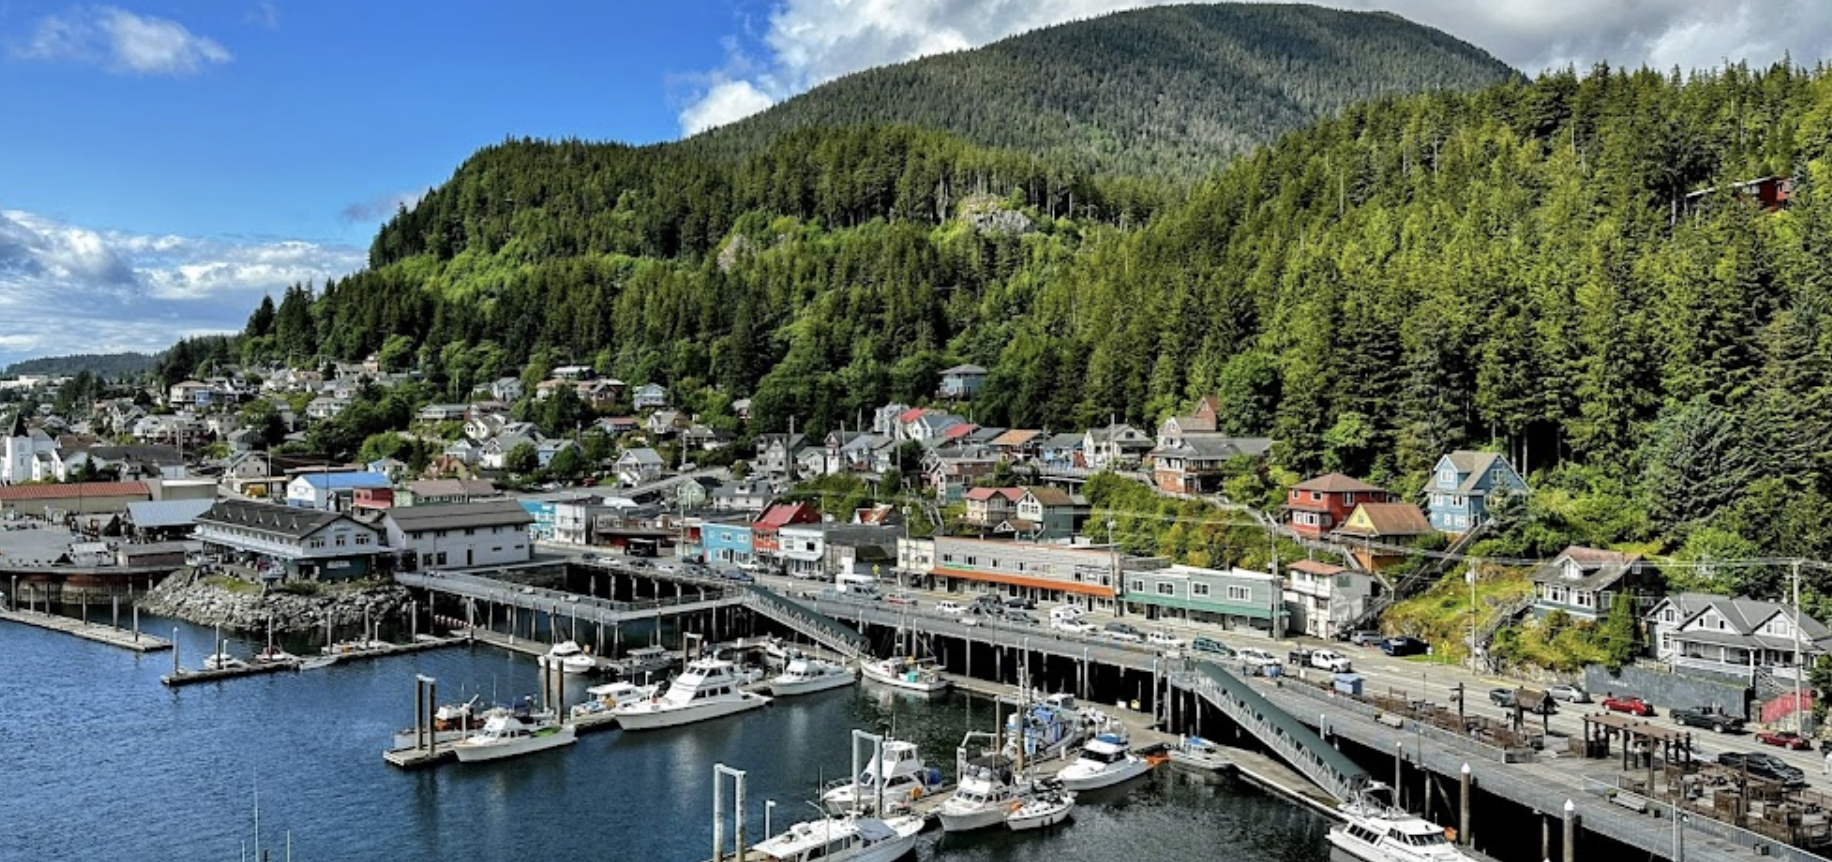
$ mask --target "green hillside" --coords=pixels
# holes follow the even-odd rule
[[[1202,177],[1238,155],[1358,102],[1389,95],[1483,88],[1513,77],[1514,71],[1477,47],[1386,13],[1347,12],[1306,5],[1203,4],[1134,10],[1033,31],[985,47],[863,71],[826,84],[747,119],[691,138],[689,148],[719,155],[749,155],[793,130],[814,126],[848,126],[871,122],[907,124],[954,133],[976,144],[1045,155],[1084,171],[1179,179]]]

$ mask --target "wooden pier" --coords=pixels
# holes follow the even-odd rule
[[[161,682],[166,686],[177,687],[249,676],[272,674],[284,671],[296,671],[300,669],[301,662],[294,660],[274,662],[250,663],[239,666],[216,669],[179,669],[173,673],[161,676]]]
[[[170,641],[126,629],[43,612],[24,610],[0,610],[0,620],[15,622],[43,629],[61,632],[92,641],[144,653],[170,649],[172,645]]]
[[[251,663],[246,666],[214,670],[176,668],[173,673],[161,676],[161,682],[168,686],[177,687],[207,682],[274,673],[285,670],[312,670],[338,663],[406,654],[470,643],[471,639],[461,636],[440,637],[422,636],[420,640],[404,644],[389,644],[377,647],[353,649],[324,657],[332,660],[321,664],[317,657],[278,662]]]

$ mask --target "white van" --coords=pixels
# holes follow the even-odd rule
[[[836,578],[834,588],[837,593],[853,595],[860,598],[873,599],[881,598],[881,593],[875,578],[865,575],[838,574]]]

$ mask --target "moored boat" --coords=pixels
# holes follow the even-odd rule
[[[451,747],[460,762],[475,762],[499,759],[537,752],[570,744],[576,741],[576,728],[570,724],[559,723],[551,712],[532,714],[502,713],[490,715],[479,732],[453,743]]]
[[[244,660],[229,653],[224,649],[205,657],[203,664],[203,670],[211,671],[233,670],[246,668],[250,665]]]
[[[598,666],[597,660],[589,654],[588,650],[572,640],[566,640],[552,645],[547,653],[539,657],[540,665],[548,667],[559,667],[564,673],[573,674],[591,673],[597,670]]]
[[[477,708],[482,696],[473,696],[469,701],[439,705],[434,712],[430,731],[436,744],[454,743],[476,733],[490,716],[498,712],[515,712],[513,708],[501,707],[487,711],[481,711]],[[423,740],[417,739],[413,727],[395,732],[394,743],[396,748],[406,748],[420,744]]]
[[[1006,757],[994,754],[966,763],[956,789],[937,809],[937,817],[946,832],[962,832],[991,827],[1004,823],[1015,805],[1020,805],[1034,793],[1036,785],[1015,775]]]
[[[882,745],[881,756],[866,764],[858,777],[852,780],[841,779],[825,788],[819,801],[829,812],[840,813],[855,809],[871,811],[879,794],[880,775],[886,809],[893,810],[905,809],[909,803],[939,789],[941,785],[941,770],[926,766],[915,743],[903,740],[885,739]]]
[[[570,714],[575,718],[597,714],[621,706],[635,703],[655,697],[661,688],[658,684],[639,685],[622,680],[588,688],[587,692],[591,699],[572,707]]]
[[[1451,842],[1446,828],[1390,804],[1383,797],[1384,785],[1375,785],[1357,798],[1338,807],[1346,822],[1331,826],[1325,836],[1333,848],[1351,857],[1368,862],[1471,862],[1471,857],[1461,851]]]
[[[742,689],[743,681],[737,674],[731,662],[719,659],[702,658],[691,662],[683,673],[671,681],[665,694],[615,707],[611,711],[625,730],[651,729],[685,724],[727,716],[768,705],[771,698]]]
[[[852,684],[856,679],[855,672],[845,665],[807,657],[799,657],[789,661],[783,672],[769,680],[768,686],[772,695],[779,697],[818,692]]]
[[[625,679],[634,679],[646,674],[654,673],[666,670],[676,664],[680,657],[674,652],[658,645],[631,649],[624,658],[612,661],[608,665],[610,670]]]
[[[894,657],[886,659],[863,662],[860,669],[865,677],[876,682],[906,690],[929,694],[945,692],[950,686],[950,682],[941,676],[932,663],[907,657]]]
[[[1067,790],[1038,794],[1013,806],[1005,820],[1007,827],[1015,831],[1022,831],[1043,828],[1056,825],[1067,819],[1075,803],[1075,795]]]
[[[1073,762],[1061,769],[1055,776],[1070,790],[1089,790],[1111,786],[1144,774],[1151,768],[1151,763],[1131,751],[1128,740],[1123,736],[1116,734],[1100,734],[1086,744]]]
[[[1168,758],[1172,763],[1191,768],[1212,771],[1220,771],[1231,767],[1232,763],[1222,752],[1219,745],[1200,736],[1191,735],[1182,737],[1178,743],[1168,749]]]
[[[902,816],[885,819],[848,815],[836,815],[821,820],[798,822],[780,834],[771,837],[750,849],[771,862],[888,862],[892,862],[912,852],[924,822],[920,817]]]

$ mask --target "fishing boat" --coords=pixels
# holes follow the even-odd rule
[[[902,816],[883,819],[846,814],[796,823],[787,830],[760,843],[750,850],[772,862],[889,862],[902,858],[913,851],[924,821],[917,816]]]
[[[1074,761],[1059,771],[1056,776],[1067,789],[1081,791],[1111,786],[1146,773],[1151,767],[1151,763],[1131,751],[1128,739],[1120,734],[1106,733],[1096,736],[1085,745]]]
[[[639,730],[675,726],[731,715],[768,705],[770,698],[744,689],[731,661],[702,657],[690,663],[682,674],[671,681],[665,694],[611,708],[611,712],[625,730]]]
[[[849,685],[856,681],[855,671],[845,665],[807,657],[799,657],[789,661],[782,673],[770,679],[768,683],[771,694],[778,697],[812,693]]]
[[[597,660],[583,647],[573,640],[567,640],[552,645],[547,653],[539,657],[540,664],[545,667],[559,667],[564,673],[573,674],[591,673],[597,670],[598,666]]]
[[[1368,862],[1471,862],[1471,857],[1461,851],[1450,841],[1448,829],[1390,804],[1386,797],[1387,788],[1376,783],[1355,799],[1338,806],[1345,822],[1329,827],[1326,837],[1332,847],[1350,857]]]
[[[950,682],[941,676],[933,662],[907,657],[894,657],[886,659],[863,662],[860,669],[865,677],[875,682],[905,690],[928,694],[942,693],[948,690]]]
[[[855,780],[842,779],[825,787],[820,798],[821,804],[830,812],[838,814],[851,810],[871,810],[878,795],[881,775],[886,808],[895,810],[907,807],[909,803],[941,788],[941,770],[925,765],[915,743],[903,740],[885,739],[882,745],[881,755],[867,764]]]
[[[1014,832],[1044,828],[1056,825],[1067,819],[1076,802],[1074,793],[1064,790],[1037,794],[1022,802],[1014,804],[1005,820],[1006,826]]]
[[[484,712],[478,709],[481,699],[480,695],[460,703],[442,704],[435,709],[431,726],[432,741],[439,744],[454,743],[475,734],[492,714],[498,711],[513,712],[512,708],[503,707]],[[394,738],[395,748],[406,748],[421,744],[413,727],[395,732]]]
[[[643,675],[667,670],[675,664],[678,659],[675,653],[661,646],[650,646],[633,649],[623,658],[609,663],[609,668],[624,679],[635,679]]]
[[[1020,708],[1007,715],[1004,730],[1005,742],[1001,752],[1007,757],[1016,759],[1022,745],[1024,760],[1033,761],[1065,757],[1092,735],[1107,728],[1110,721],[1105,714],[1078,706],[1073,694],[1059,693],[1043,697],[1039,702],[1020,704]]]
[[[1220,771],[1231,767],[1232,763],[1223,753],[1219,745],[1200,736],[1190,735],[1181,738],[1168,752],[1168,758],[1172,763],[1191,768],[1210,771]]]
[[[451,748],[460,762],[477,762],[523,755],[571,744],[576,740],[576,729],[573,725],[558,722],[552,712],[530,714],[510,713],[492,714],[479,732],[453,743]]]
[[[596,714],[622,706],[635,703],[655,697],[661,688],[658,684],[639,685],[626,681],[617,681],[587,688],[587,693],[592,698],[571,708],[571,717],[578,718]]]
[[[936,810],[944,832],[965,832],[999,825],[1005,822],[1013,806],[1021,804],[1033,794],[1034,786],[1031,782],[1022,780],[1012,769],[1010,760],[1001,755],[993,754],[965,763],[957,789]]]

